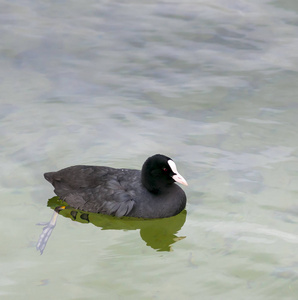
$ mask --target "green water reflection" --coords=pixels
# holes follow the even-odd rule
[[[158,251],[171,251],[174,243],[186,237],[177,236],[178,231],[181,229],[185,222],[187,213],[186,210],[175,216],[169,218],[157,219],[143,219],[126,217],[120,218],[112,216],[100,214],[86,212],[68,207],[66,209],[60,210],[59,214],[74,221],[82,223],[91,223],[96,226],[101,228],[103,230],[140,230],[140,236],[145,241],[146,245]],[[59,199],[60,198],[56,196],[48,200],[48,206],[53,209],[63,205],[68,205]]]

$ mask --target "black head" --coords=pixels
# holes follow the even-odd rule
[[[153,193],[157,193],[167,188],[172,185],[175,181],[183,184],[187,185],[186,181],[178,172],[175,164],[172,159],[166,156],[159,154],[155,154],[157,155],[152,156],[147,159],[143,165],[142,170],[142,183],[146,188],[149,191]]]

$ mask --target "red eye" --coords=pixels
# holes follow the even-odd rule
[[[167,168],[163,168],[163,171],[166,172],[169,170]]]

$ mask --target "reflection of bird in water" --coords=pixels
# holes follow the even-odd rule
[[[114,215],[118,217],[126,216],[149,219],[170,217],[178,214],[185,208],[186,202],[186,196],[184,192],[175,182],[187,185],[186,180],[178,173],[176,165],[171,158],[157,154],[145,160],[141,171],[129,169],[116,169],[108,167],[92,166],[75,166],[66,168],[56,172],[45,173],[44,176],[55,188],[54,192],[71,207],[88,212],[100,213],[108,215]]]
[[[75,221],[83,223],[91,223],[99,227],[103,230],[117,229],[118,230],[135,230],[140,229],[140,235],[147,245],[158,251],[171,251],[171,245],[185,237],[177,237],[175,234],[181,229],[185,222],[187,214],[185,210],[176,216],[160,219],[144,219],[128,217],[122,218],[116,218],[112,216],[93,213],[89,213],[65,207],[63,202],[58,197],[54,197],[48,201],[48,205],[55,210],[50,222],[38,224],[41,225],[45,225],[39,239],[36,247],[42,255],[51,234],[56,224],[58,213]]]

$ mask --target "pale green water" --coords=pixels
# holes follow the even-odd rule
[[[298,4],[294,1],[245,0],[238,2],[228,0],[202,1],[75,1],[1,1],[0,6],[0,104],[1,203],[0,264],[0,296],[4,299],[277,299],[296,299],[298,291],[298,172],[298,122]],[[52,188],[43,178],[43,173],[76,164],[89,164],[139,168],[147,157],[156,153],[162,153],[174,158],[180,172],[188,181],[189,187],[184,188],[188,196],[187,213],[176,220],[152,223],[152,229],[138,223],[129,228],[110,219],[100,229],[101,219],[92,224],[82,224],[60,216],[43,255],[39,255],[35,246],[42,229],[36,223],[48,221],[53,213],[46,203],[53,195]],[[163,237],[162,231],[170,231],[163,236],[172,240],[160,252],[154,243]]]

